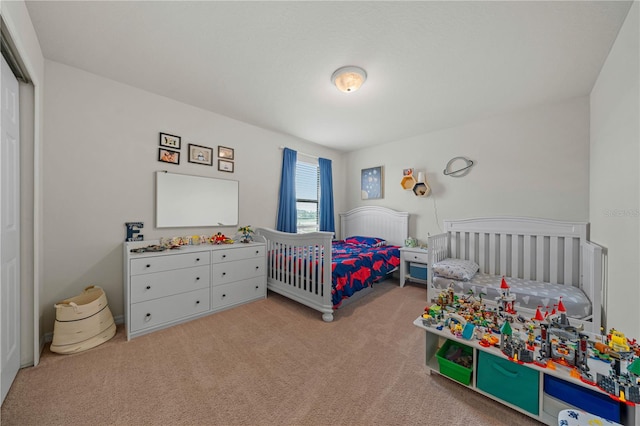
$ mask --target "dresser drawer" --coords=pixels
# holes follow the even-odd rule
[[[428,255],[427,251],[423,252],[403,251],[403,257],[405,261],[408,261],[422,263],[427,264],[428,262]]]
[[[533,414],[538,414],[539,410],[539,372],[533,369],[520,365],[505,358],[498,357],[483,351],[479,351],[477,370],[477,387],[481,390],[495,396],[500,399],[519,407]]]
[[[257,277],[244,281],[231,283],[213,287],[212,296],[212,306],[213,310],[245,302],[252,300],[266,297],[266,282],[265,277]]]
[[[135,303],[131,305],[131,314],[130,323],[131,331],[137,331],[149,328],[183,318],[206,312],[210,310],[210,289],[206,288],[176,295],[139,303]]]
[[[166,271],[170,270],[210,264],[210,252],[194,252],[192,253],[176,254],[161,256],[148,257],[136,259],[131,259],[130,264],[130,275],[136,275],[145,274]]]
[[[213,286],[218,285],[266,275],[266,268],[264,258],[260,258],[215,264],[212,265]]]
[[[210,284],[210,265],[197,266],[199,267],[179,269],[167,271],[132,276],[131,279],[130,299],[132,303],[136,303],[168,296],[204,288],[209,288]]]
[[[262,245],[251,245],[246,247],[232,248],[225,250],[212,250],[212,263],[218,263],[234,261],[246,259],[251,259],[260,258],[264,263],[265,255],[265,247]]]

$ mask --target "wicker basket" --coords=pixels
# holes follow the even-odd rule
[[[54,305],[56,312],[53,339],[50,349],[53,352],[64,354],[77,353],[97,346],[111,339],[115,334],[116,328],[112,314],[108,306],[106,295],[100,286],[88,286],[80,295],[61,301]]]

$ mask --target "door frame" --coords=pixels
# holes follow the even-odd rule
[[[32,294],[33,300],[24,302],[21,307],[32,311],[32,323],[26,324],[21,320],[21,337],[26,342],[31,342],[32,347],[23,349],[27,352],[32,352],[33,360],[20,366],[38,365],[41,352],[44,347],[44,337],[41,333],[44,309],[40,304],[41,283],[43,282],[42,271],[42,228],[43,224],[42,211],[42,124],[44,89],[43,85],[44,73],[44,60],[31,22],[24,4],[17,3],[3,4],[2,13],[0,17],[3,37],[8,43],[12,54],[25,72],[33,93],[25,94],[25,83],[19,83],[20,102],[23,103],[24,96],[29,96],[29,114],[23,114],[25,110],[21,106],[21,145],[29,144],[33,151],[33,159],[21,158],[21,167],[26,164],[33,174],[30,178],[33,185],[21,188],[22,196],[31,197],[33,206],[28,212],[23,210],[22,214],[32,215],[32,227],[27,238],[22,232],[20,240],[23,250],[29,250],[32,254],[32,268],[30,276],[33,282],[26,282],[24,273],[21,279],[21,291]],[[24,134],[25,127],[29,129],[29,140]],[[23,221],[23,230],[24,224],[29,221]]]

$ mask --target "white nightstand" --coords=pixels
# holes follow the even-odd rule
[[[426,284],[427,280],[428,250],[416,247],[404,247],[400,249],[401,256],[400,271],[400,287],[404,286],[406,280],[410,280],[414,282]],[[414,275],[411,274],[412,264],[413,264]]]

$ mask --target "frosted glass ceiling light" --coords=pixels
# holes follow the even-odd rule
[[[348,66],[337,69],[333,74],[331,78],[332,83],[342,92],[349,93],[358,90],[365,81],[367,77],[366,72],[361,68],[353,66]]]

